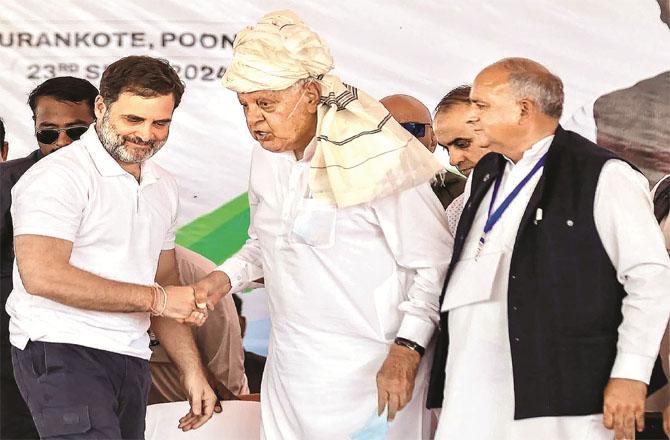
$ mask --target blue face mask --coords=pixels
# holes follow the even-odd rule
[[[381,440],[385,438],[389,430],[388,419],[388,408],[386,407],[381,415],[377,415],[377,411],[375,410],[374,414],[370,417],[364,426],[360,429],[350,434],[350,440]]]

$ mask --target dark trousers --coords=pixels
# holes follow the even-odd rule
[[[9,341],[9,316],[5,310],[5,304],[11,290],[11,283],[7,277],[0,279],[0,294],[1,298],[0,325],[0,439],[37,439],[39,436],[29,410],[20,393],[14,377],[11,353],[11,345]]]
[[[148,361],[135,357],[69,344],[34,342],[30,341],[23,351],[12,346],[13,365],[17,384],[31,412],[41,438],[54,439],[144,439],[146,406],[151,379]]]

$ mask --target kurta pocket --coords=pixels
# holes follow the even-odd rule
[[[291,241],[297,243],[320,248],[324,248],[333,246],[335,239],[335,229],[337,213],[336,207],[320,200],[312,199],[303,199],[300,207],[295,218],[291,232]]]

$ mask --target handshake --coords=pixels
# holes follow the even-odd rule
[[[208,311],[213,309],[216,304],[230,291],[231,285],[229,277],[222,271],[213,271],[207,276],[194,284],[185,286],[170,286],[162,287],[156,283],[152,288],[152,302],[150,308],[151,316],[160,316],[174,319],[184,324],[199,326],[204,324],[208,316]]]

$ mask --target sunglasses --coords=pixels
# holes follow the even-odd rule
[[[426,126],[430,126],[430,123],[408,122],[404,122],[399,124],[411,134],[415,137],[420,138],[418,137],[423,137],[426,133]]]
[[[73,141],[77,140],[87,131],[89,127],[84,125],[80,125],[76,126],[72,126],[64,128],[52,128],[38,129],[34,132],[37,139],[40,143],[47,144],[53,144],[58,138],[61,132],[65,132],[69,138]]]

